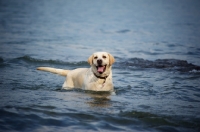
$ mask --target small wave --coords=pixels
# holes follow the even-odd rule
[[[46,64],[61,65],[77,66],[84,66],[89,64],[85,61],[75,62],[66,62],[58,60],[51,60],[53,59],[46,60],[33,58],[29,56],[22,56],[24,57],[19,57],[11,60],[11,62],[16,62],[16,63],[21,61],[32,64],[41,64],[39,65]]]
[[[0,57],[0,64],[4,62],[3,58]]]
[[[38,114],[38,112],[47,112],[43,114],[45,114],[49,112],[47,111],[38,111],[34,112],[31,114],[21,114],[16,112],[12,112],[12,110],[0,110],[0,115],[2,120],[1,121],[0,127],[0,131],[16,131],[14,130],[21,131],[27,131],[27,129],[31,129],[34,130],[34,126],[35,127],[39,128],[41,125],[46,126],[55,126],[59,127],[60,126],[64,126],[69,125],[64,120],[58,119],[51,117],[45,117]],[[27,109],[20,109],[26,112],[29,110],[32,110],[29,108]]]
[[[0,57],[0,66],[3,66],[4,65],[4,61],[3,58]]]
[[[0,57],[0,68],[1,68],[7,65],[8,64],[6,64],[4,59]]]
[[[192,70],[188,72],[192,73],[200,73],[200,70],[192,69]]]
[[[167,127],[171,129],[174,129],[174,127],[179,126],[183,126],[189,128],[191,128],[192,125],[194,128],[198,128],[199,127],[197,123],[196,124],[196,119],[190,119],[192,120],[188,121],[185,116],[184,118],[181,116],[176,116],[172,115],[174,116],[169,115],[167,116],[159,115],[151,113],[138,111],[128,111],[124,112],[121,112],[119,115],[123,117],[134,118],[135,118],[139,119],[143,121],[149,125],[154,126],[159,126],[163,128]]]
[[[188,61],[183,60],[171,59],[158,59],[154,61],[146,60],[145,60],[141,58],[133,58],[129,59],[125,61],[117,63],[117,66],[123,67],[123,69],[125,65],[127,67],[131,67],[148,68],[153,68],[164,69],[164,68],[168,69],[172,68],[176,70],[184,72],[195,71],[195,72],[200,71],[200,66],[195,65],[187,62]]]
[[[127,29],[122,30],[116,31],[118,33],[126,33],[131,31]]]

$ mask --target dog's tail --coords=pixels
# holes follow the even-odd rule
[[[45,71],[53,73],[58,74],[62,76],[67,76],[67,75],[70,70],[59,69],[48,67],[38,67],[37,70]]]

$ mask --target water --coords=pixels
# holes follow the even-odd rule
[[[116,0],[97,1],[87,0],[82,1],[74,0],[36,0],[32,1],[20,0],[0,0],[0,7],[0,103],[0,131],[64,131],[136,131],[159,132],[196,132],[200,131],[200,38],[200,2],[197,0],[151,0],[147,1],[143,0],[128,0],[124,1]],[[61,88],[65,78],[57,75],[35,70],[39,66],[47,66],[66,69],[73,69],[81,67],[90,67],[86,60],[92,53],[98,51],[105,51],[109,52],[117,59],[113,66],[113,79],[116,96],[108,93],[99,93],[77,89],[68,91]]]

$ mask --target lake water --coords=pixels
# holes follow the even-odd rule
[[[173,132],[196,132],[200,131],[200,7],[200,0],[103,0],[99,1],[95,0],[34,0],[30,1],[24,0],[0,0],[0,131],[6,132],[25,131],[39,132],[52,131],[62,132],[69,131],[100,131]],[[35,70],[39,66],[46,66],[67,69],[73,69],[81,67],[89,67],[87,60],[90,55],[97,51],[106,51],[112,54],[116,58],[116,62],[113,66],[113,81],[116,95],[79,90],[60,90],[65,78],[58,75]]]

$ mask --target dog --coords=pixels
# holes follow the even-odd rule
[[[112,65],[115,61],[115,59],[110,53],[104,52],[94,52],[88,59],[88,63],[89,63],[91,67],[89,68],[78,68],[73,70],[69,70],[59,69],[48,67],[38,67],[37,70],[45,71],[61,75],[62,76],[66,76],[66,79],[62,87],[64,89],[80,88],[84,90],[97,91],[110,91],[110,92],[114,91],[114,88],[112,80]]]

